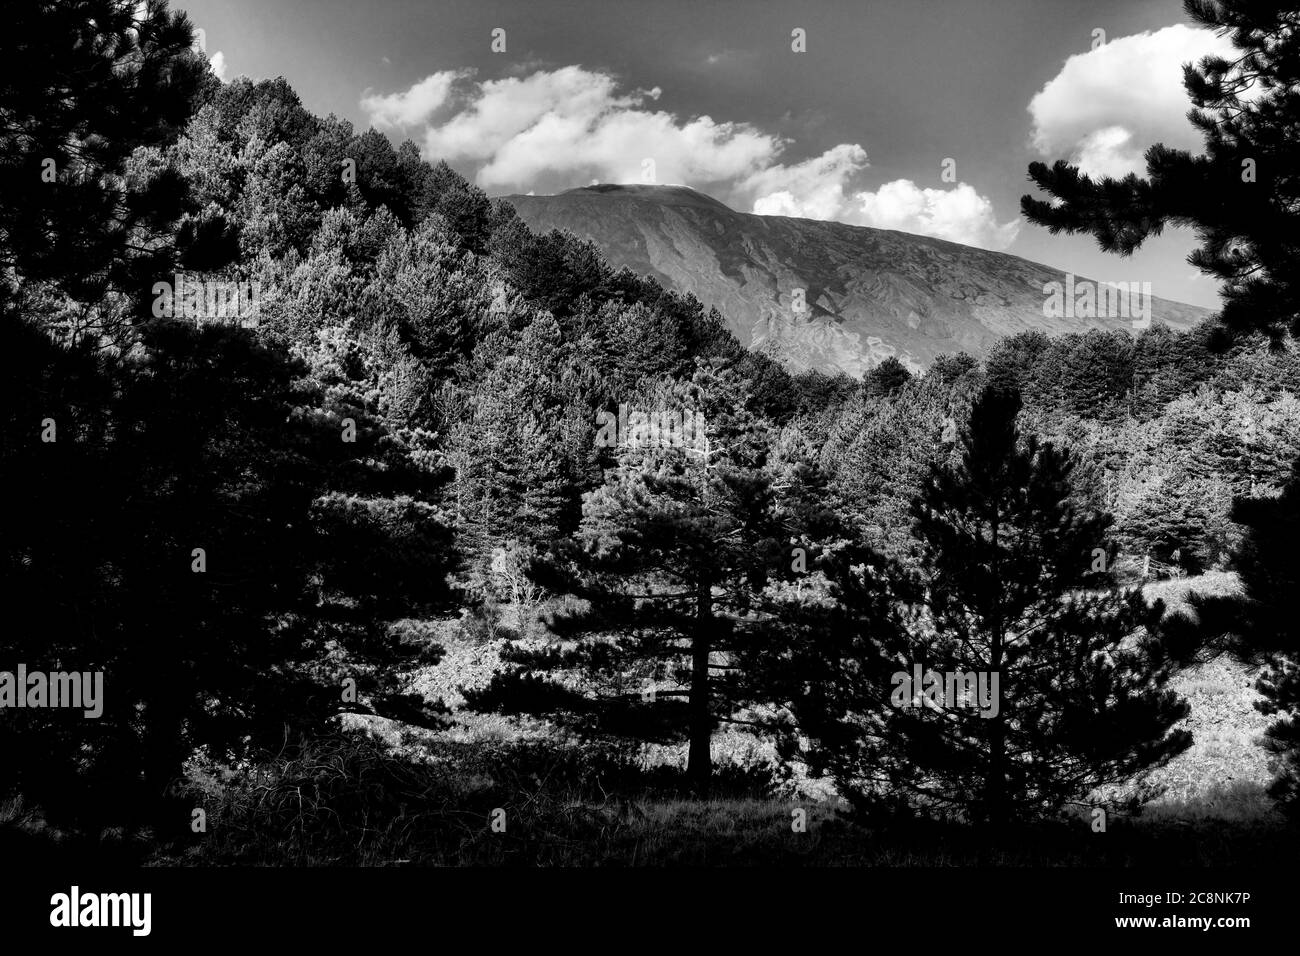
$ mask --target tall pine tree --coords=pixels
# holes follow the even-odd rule
[[[1169,759],[1188,745],[1189,735],[1171,730],[1187,709],[1165,686],[1172,666],[1150,631],[1163,609],[1146,605],[1139,592],[1113,590],[1107,570],[1115,552],[1108,540],[1109,516],[1081,510],[1071,499],[1071,457],[1018,431],[1019,395],[986,387],[972,407],[956,464],[936,466],[912,508],[923,561],[918,577],[892,571],[867,555],[827,566],[833,596],[816,665],[803,721],[848,795],[868,805],[900,801],[995,824],[1052,813],[1093,789]],[[947,674],[963,676],[948,686]]]
[[[765,468],[767,425],[746,408],[748,396],[735,372],[703,362],[690,385],[666,390],[656,411],[702,414],[706,432],[680,444],[632,439],[619,453],[605,484],[585,497],[580,531],[551,564],[538,568],[538,577],[553,588],[582,598],[586,607],[557,617],[551,627],[566,643],[540,648],[517,647],[506,655],[516,666],[484,692],[468,696],[474,708],[549,714],[594,732],[635,739],[687,742],[687,774],[695,788],[707,788],[712,772],[711,741],[717,723],[731,719],[744,698],[746,681],[737,671],[736,646],[767,623],[758,599],[782,552],[772,478]]]

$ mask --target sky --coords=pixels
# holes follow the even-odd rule
[[[1143,173],[1142,152],[1155,141],[1198,152],[1202,140],[1184,117],[1190,104],[1181,85],[1182,64],[1227,49],[1227,41],[1189,24],[1176,0],[495,0],[172,0],[200,29],[215,71],[225,79],[286,77],[309,109],[414,141],[429,160],[443,159],[492,195],[547,194],[595,182],[672,182],[700,189],[742,212],[809,217],[920,233],[1009,253],[1102,281],[1150,282],[1154,295],[1211,307],[1219,302],[1214,283],[1184,261],[1196,243],[1189,231],[1168,230],[1127,259],[1101,252],[1090,237],[1053,236],[1019,216],[1019,196],[1033,190],[1025,169],[1034,160],[1068,159],[1095,174]]]

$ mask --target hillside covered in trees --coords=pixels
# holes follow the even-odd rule
[[[63,839],[192,862],[505,862],[545,860],[553,828],[589,838],[600,819],[538,811],[536,793],[753,797],[821,801],[861,820],[929,818],[1003,828],[1060,820],[1080,806],[1130,814],[1154,794],[1136,785],[1192,745],[1174,676],[1222,638],[1142,596],[1153,579],[1237,571],[1272,641],[1278,807],[1294,813],[1294,631],[1265,600],[1278,563],[1257,504],[1293,520],[1300,441],[1300,352],[1265,327],[1012,335],[983,359],[942,355],[923,376],[887,360],[858,379],[790,370],[738,343],[715,311],[605,260],[571,233],[532,233],[513,210],[408,143],[308,112],[284,79],[217,81],[181,13],[105,0],[54,6],[21,5],[1,52],[28,67],[0,91],[0,389],[0,471],[15,503],[0,517],[0,590],[13,619],[0,642],[0,667],[102,673],[104,710],[95,720],[38,706],[0,721],[0,845]],[[979,697],[935,698],[918,684],[927,670],[985,680]],[[731,759],[740,733],[762,760]]]

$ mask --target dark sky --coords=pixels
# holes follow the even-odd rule
[[[364,128],[374,122],[397,141],[410,137],[433,159],[444,157],[492,194],[557,191],[590,182],[636,179],[645,156],[655,158],[657,181],[686,182],[746,211],[802,215],[925,232],[1006,251],[1102,280],[1152,281],[1155,294],[1211,306],[1215,287],[1183,261],[1194,242],[1189,234],[1169,233],[1127,261],[1102,254],[1085,238],[1055,237],[1019,219],[1018,199],[1029,188],[1024,168],[1035,159],[1084,161],[1099,171],[1127,171],[1153,140],[1196,149],[1179,84],[1179,64],[1220,42],[1185,28],[1179,0],[821,0],[803,3],[725,0],[372,0],[181,0],[226,76],[286,77],[315,113],[335,112]],[[806,29],[806,53],[791,51],[791,29]],[[506,53],[490,49],[495,28],[506,30]],[[422,96],[399,96],[431,76]],[[944,159],[954,160],[955,177],[941,178]],[[1036,114],[1028,106],[1053,81]]]

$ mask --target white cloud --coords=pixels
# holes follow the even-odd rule
[[[839,144],[819,156],[791,166],[776,165],[755,173],[744,184],[744,188],[754,193],[752,212],[763,215],[779,215],[826,220],[840,218],[851,203],[844,193],[849,179],[869,165],[866,151],[858,144]]]
[[[403,92],[386,95],[372,95],[367,92],[361,99],[361,105],[374,126],[403,127],[416,125],[426,120],[447,102],[455,82],[468,75],[468,71],[444,71],[430,75]]]
[[[227,66],[223,51],[218,51],[210,57],[210,68],[218,80],[225,81],[227,69]]]
[[[1122,126],[1108,126],[1088,134],[1078,144],[1070,156],[1077,166],[1091,176],[1121,178],[1131,172],[1141,172],[1144,168],[1140,158],[1145,147],[1135,142],[1133,133]]]
[[[1179,24],[1158,30],[1115,39],[1092,50],[1069,57],[1059,73],[1034,96],[1028,106],[1033,122],[1031,144],[1044,158],[1066,158],[1089,174],[1118,176],[1146,171],[1142,155],[1148,146],[1161,141],[1168,146],[1199,151],[1203,140],[1185,117],[1191,105],[1182,83],[1182,65],[1210,54],[1231,55],[1230,41],[1210,31]]]
[[[459,107],[455,113],[439,121],[429,121],[422,137],[425,156],[474,165],[478,184],[488,189],[526,189],[547,174],[562,181],[640,181],[645,159],[653,159],[656,181],[715,183],[746,175],[770,163],[782,146],[781,140],[742,123],[716,122],[707,116],[684,120],[652,106],[663,93],[659,87],[621,94],[613,77],[574,65],[520,76],[477,82],[467,75],[448,72],[434,74],[404,93],[365,97],[361,104],[376,125],[408,125],[427,118],[455,92]]]
[[[752,211],[759,214],[790,216],[842,222],[921,234],[991,249],[1005,249],[1015,240],[1020,220],[999,224],[991,202],[968,184],[957,184],[949,189],[921,188],[908,179],[895,180],[874,191],[850,191],[849,180],[868,165],[866,152],[858,145],[841,144],[814,158],[792,166],[775,166],[752,175],[743,187],[754,192]]]
[[[471,169],[478,185],[495,192],[565,188],[590,181],[642,182],[647,160],[653,160],[655,182],[690,184],[758,214],[793,216],[904,230],[991,248],[1005,248],[1015,237],[1019,221],[999,225],[990,201],[964,183],[949,189],[921,189],[909,180],[897,180],[872,193],[853,189],[854,179],[869,166],[866,151],[858,144],[839,144],[814,157],[787,165],[778,161],[788,141],[746,123],[716,121],[707,115],[686,119],[656,107],[662,88],[622,92],[614,78],[576,65],[485,81],[452,71],[431,75],[403,93],[364,96],[362,105],[375,125],[422,125],[423,155]],[[442,106],[455,104],[442,115],[434,116]]]
[[[1005,249],[1016,239],[1020,226],[1019,219],[1002,224],[998,224],[991,201],[977,192],[970,184],[960,183],[949,189],[920,188],[910,180],[900,179],[883,185],[874,192],[862,192],[855,195],[860,204],[858,220],[861,224],[922,234],[984,248]]]

